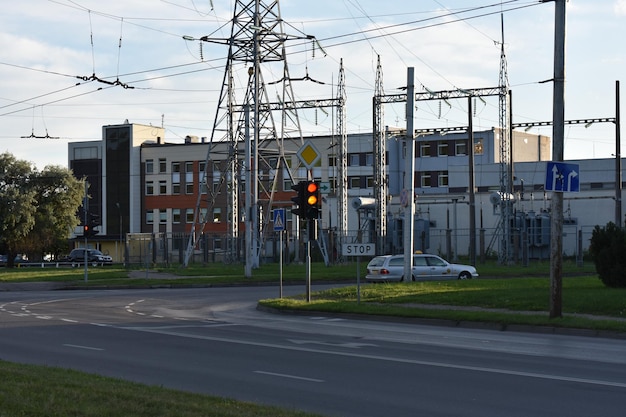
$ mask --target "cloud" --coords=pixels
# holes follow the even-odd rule
[[[616,0],[615,4],[614,5],[614,10],[616,14],[616,15],[620,16],[622,15],[626,15],[626,0]]]

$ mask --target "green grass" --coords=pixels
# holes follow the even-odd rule
[[[311,311],[321,311],[416,318],[436,318],[460,321],[470,321],[506,324],[522,324],[626,332],[626,289],[616,289],[606,288],[597,277],[593,276],[563,278],[563,318],[552,319],[548,317],[550,299],[548,278],[484,279],[461,281],[438,281],[409,283],[369,284],[361,286],[360,303],[357,298],[357,288],[352,286],[317,292],[312,295],[312,302],[307,303],[302,296],[282,299],[262,300],[260,304],[271,308]]]
[[[259,416],[276,417],[313,417],[314,415],[296,411],[258,405],[221,398],[172,390],[154,386],[148,386],[64,369],[29,365],[16,364],[0,361],[0,380],[2,384],[0,391],[0,417],[32,416],[45,417],[64,417],[68,416],[95,417],[162,417],[171,416],[200,417],[255,417]]]

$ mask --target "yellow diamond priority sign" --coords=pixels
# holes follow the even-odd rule
[[[298,150],[297,155],[300,160],[305,166],[308,169],[310,169],[320,160],[321,156],[319,152],[310,140],[307,140],[302,147]]]

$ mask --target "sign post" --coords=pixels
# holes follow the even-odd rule
[[[282,298],[283,294],[283,233],[285,229],[285,209],[283,208],[273,209],[273,219],[274,231],[278,232],[279,236],[279,298]]]
[[[344,243],[342,246],[342,252],[347,256],[353,256],[357,258],[357,303],[361,304],[360,303],[360,293],[361,295],[360,286],[360,256],[375,256],[375,243]]]

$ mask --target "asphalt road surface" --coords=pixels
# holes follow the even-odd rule
[[[352,320],[325,315],[309,316],[274,314],[255,310],[257,299],[277,297],[277,287],[248,287],[240,288],[0,292],[0,360],[59,366],[156,385],[343,417],[416,416],[536,417],[541,416],[624,416],[626,401],[626,344],[624,340],[451,328],[370,320]],[[303,287],[285,287],[285,295],[305,292]]]

